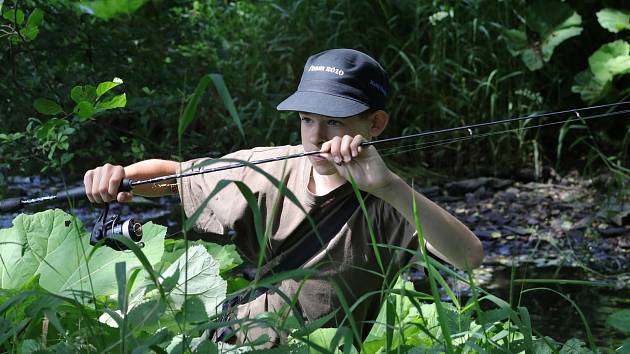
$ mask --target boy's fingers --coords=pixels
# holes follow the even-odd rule
[[[339,164],[342,160],[342,156],[341,158],[340,153],[341,138],[337,136],[330,140],[330,154],[331,154],[333,158],[335,163]]]
[[[133,196],[132,192],[122,192],[117,194],[117,201],[120,203],[124,203],[128,202],[132,200]]]
[[[351,144],[352,156],[355,157],[360,153],[361,149],[360,144],[366,140],[360,135],[356,135],[352,140]]]
[[[346,135],[341,139],[340,154],[342,155],[344,163],[345,162],[350,162],[353,156],[352,155],[351,144],[353,140],[352,136]]]

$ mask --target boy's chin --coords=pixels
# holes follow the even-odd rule
[[[333,166],[333,164],[326,160],[327,161],[323,161],[319,160],[321,161],[312,161],[313,169],[320,175],[332,175],[337,173],[337,169]]]

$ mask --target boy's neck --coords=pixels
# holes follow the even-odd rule
[[[337,173],[330,175],[322,175],[318,173],[315,169],[311,169],[311,172],[308,185],[308,190],[312,193],[318,196],[326,195],[327,194],[345,183],[347,181],[341,175]]]

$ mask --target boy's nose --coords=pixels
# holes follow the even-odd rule
[[[325,128],[321,125],[316,123],[312,129],[309,139],[309,142],[314,145],[321,148],[322,144],[326,141],[325,132]]]

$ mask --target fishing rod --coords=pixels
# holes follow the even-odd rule
[[[419,148],[425,148],[463,140],[468,140],[473,138],[492,135],[492,133],[483,135],[475,135],[472,130],[502,124],[506,124],[526,120],[539,119],[556,115],[574,113],[578,119],[587,120],[601,118],[630,113],[630,110],[615,111],[611,112],[582,117],[579,112],[596,109],[620,106],[630,103],[630,100],[621,102],[557,111],[505,119],[494,121],[441,129],[389,138],[362,142],[359,146],[370,146],[407,140],[466,130],[470,136],[427,142]],[[141,241],[142,235],[141,224],[133,219],[122,220],[116,215],[108,219],[109,205],[107,202],[93,230],[90,243],[94,245],[99,242],[104,241],[107,246],[118,250],[127,249],[123,244],[113,239],[114,234],[122,235],[135,242]],[[321,154],[317,150],[252,161],[245,163],[234,163],[212,168],[203,169],[141,180],[133,180],[126,178],[121,181],[118,192],[131,192],[135,186],[151,184],[203,174],[223,171],[252,165],[256,165],[302,157]],[[0,212],[9,212],[18,210],[27,205],[63,199],[73,199],[85,197],[85,187],[75,187],[56,194],[27,199],[13,198],[0,201]],[[548,123],[520,129],[527,129],[567,123],[568,119],[563,121]],[[499,133],[509,132],[513,130],[507,130]]]
[[[629,104],[629,101],[592,106],[511,118],[488,122],[466,125],[457,127],[440,129],[395,137],[362,142],[359,146],[368,146],[413,139],[465,130],[469,133],[468,137],[440,140],[441,143],[453,141],[468,140],[472,138],[486,136],[473,134],[472,130],[496,125],[516,122],[526,120],[538,119],[560,114],[573,113],[580,119],[588,120],[598,118],[602,118],[629,113],[628,110],[611,112],[582,117],[578,112],[583,111]],[[256,165],[319,154],[319,150],[305,152],[258,160],[245,163],[234,163],[212,168],[203,169],[141,180],[122,179],[118,192],[131,192],[133,187],[203,174],[223,171],[252,165]],[[27,205],[63,199],[73,199],[85,196],[85,188],[81,186],[62,191],[56,194],[27,199],[13,198],[0,201],[0,212],[9,212],[18,210]],[[568,119],[563,121],[555,122],[519,129],[524,129],[554,125],[567,123]],[[506,130],[499,133],[509,132],[514,130]],[[430,141],[426,144],[434,143]]]

